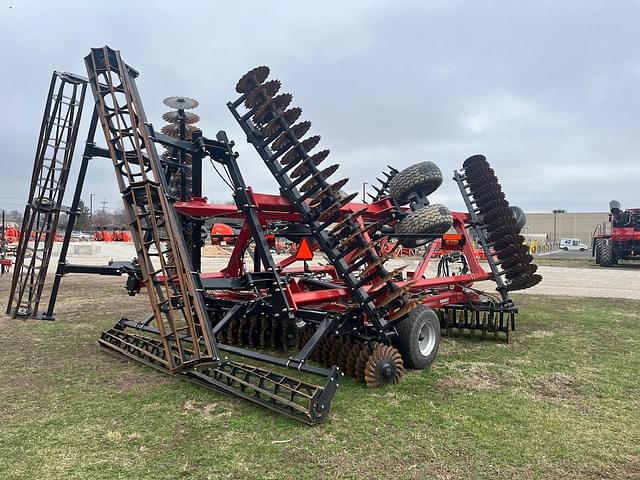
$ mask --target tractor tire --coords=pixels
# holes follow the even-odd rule
[[[453,223],[451,213],[448,208],[443,205],[432,204],[410,213],[398,223],[394,233],[401,235],[411,235],[444,234],[452,227]],[[397,239],[401,245],[406,248],[414,248],[429,243],[430,239],[404,238]]]
[[[604,267],[610,267],[616,264],[617,260],[615,257],[613,250],[613,245],[608,242],[601,242],[600,259],[600,265]]]
[[[596,264],[599,265],[601,264],[601,252],[603,241],[602,239],[596,239],[595,242],[594,246],[595,260]]]
[[[389,182],[389,193],[401,206],[409,203],[410,197],[415,193],[419,191],[425,196],[430,195],[442,184],[443,178],[440,168],[432,162],[425,161],[411,166],[396,174]]]
[[[513,214],[515,219],[516,225],[516,227],[519,233],[522,229],[523,229],[526,223],[527,218],[525,212],[519,207],[515,206],[511,206],[509,207]]]
[[[432,364],[437,355],[441,337],[439,316],[431,309],[423,305],[420,305],[409,313],[407,317],[397,323],[396,328],[398,335],[395,341],[395,345],[401,353],[405,367],[413,369],[426,369]]]

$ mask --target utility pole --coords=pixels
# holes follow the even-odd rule
[[[105,200],[107,199],[103,199],[102,204],[102,211],[103,215],[105,214],[106,210],[106,204],[109,203]]]
[[[90,216],[92,219],[93,211],[93,197],[97,194],[93,193],[90,193]]]
[[[554,209],[553,211],[552,209],[553,217],[553,242],[555,246],[557,243],[557,216],[560,214],[566,213],[567,212],[563,209]]]

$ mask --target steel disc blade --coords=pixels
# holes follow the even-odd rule
[[[308,153],[310,151],[318,144],[321,138],[319,135],[314,135],[316,136],[309,137],[302,141],[300,145],[288,151],[282,158],[281,163],[284,165],[288,165],[295,162],[304,157],[300,152],[300,148],[301,149]]]
[[[474,196],[478,196],[490,192],[501,192],[501,187],[499,183],[494,181],[487,181],[480,184],[472,186],[472,190],[471,192]]]
[[[263,83],[268,76],[270,71],[267,66],[258,66],[248,72],[240,78],[236,85],[236,92],[241,94],[246,93],[257,87],[259,85]]]
[[[290,137],[293,136],[297,140],[303,136],[311,127],[311,121],[304,121],[295,125],[288,130],[284,132],[273,142],[272,147],[272,151],[279,152],[288,148],[292,145],[295,140]]]
[[[485,224],[489,224],[499,218],[507,218],[513,215],[512,211],[508,208],[497,208],[482,216],[481,221]]]
[[[493,247],[497,253],[510,246],[517,246],[522,245],[525,240],[524,236],[518,235],[505,235],[505,236],[495,241]]]
[[[330,188],[332,192],[338,192],[348,183],[349,179],[348,178],[344,178],[340,180],[331,185]]]
[[[176,124],[180,122],[180,115],[178,111],[171,111],[163,114],[162,117],[166,122],[171,123],[176,123]],[[186,124],[194,124],[200,121],[200,117],[196,114],[191,112],[184,112],[184,120]]]
[[[300,187],[300,192],[306,192],[310,190],[321,178],[326,180],[330,176],[339,168],[339,164],[334,164],[320,171],[315,174],[305,183]]]
[[[469,168],[473,168],[474,166],[483,165],[488,165],[488,161],[487,161],[485,156],[483,155],[478,154],[468,157],[463,163],[463,167],[465,170]]]
[[[512,227],[516,227],[515,219],[512,214],[511,216],[497,218],[493,221],[489,223],[485,224],[489,232],[495,231],[504,226]]]
[[[515,225],[511,226],[505,225],[489,233],[488,237],[491,242],[494,242],[505,236],[510,235],[517,235],[519,232]]]
[[[288,93],[283,93],[266,102],[257,109],[253,117],[254,122],[257,124],[264,124],[275,118],[279,113],[281,111],[285,110],[292,101],[292,95]]]
[[[296,178],[304,174],[308,171],[310,164],[317,166],[323,162],[327,157],[330,151],[328,150],[324,150],[314,154],[307,159],[300,165],[293,170],[291,174],[291,178]]]
[[[520,254],[524,255],[524,254],[528,253],[529,249],[526,245],[512,245],[496,251],[496,253],[501,260],[504,260],[514,255]]]
[[[507,270],[519,264],[530,264],[533,260],[533,256],[529,254],[522,255],[518,254],[519,255],[514,255],[503,261],[501,265],[503,269]]]
[[[506,200],[502,199],[494,200],[490,201],[483,205],[484,206],[479,207],[481,215],[484,215],[498,208],[508,208],[509,204]]]
[[[284,130],[284,128],[281,123],[281,119],[289,126],[295,122],[300,116],[302,111],[299,107],[294,107],[278,115],[270,121],[262,128],[261,132],[264,137],[270,137]]]
[[[541,282],[542,276],[538,274],[528,275],[518,277],[507,283],[507,288],[511,291],[521,290],[525,289],[530,288]]]
[[[167,124],[161,128],[161,132],[166,135],[176,138],[180,138],[180,126],[177,124]],[[191,138],[191,136],[196,127],[192,125],[185,125],[185,138]]]
[[[489,167],[485,168],[465,171],[467,182],[472,187],[480,185],[489,182],[496,182],[497,178],[493,169]]]
[[[537,266],[533,264],[517,264],[517,265],[505,271],[505,275],[507,279],[512,280],[522,276],[532,276],[537,270]]]
[[[246,108],[251,109],[257,107],[270,99],[276,95],[281,86],[280,80],[270,80],[251,91],[248,95],[244,103]]]
[[[481,207],[487,204],[492,201],[506,200],[505,194],[502,192],[490,191],[477,196],[474,196],[474,200],[477,206]]]
[[[173,97],[164,98],[163,103],[170,108],[181,109],[183,110],[195,108],[199,105],[198,101],[192,98],[188,97],[175,96]]]

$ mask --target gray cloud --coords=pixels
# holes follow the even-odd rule
[[[12,209],[24,202],[47,85],[53,69],[84,73],[83,58],[90,48],[106,44],[121,50],[124,59],[142,72],[138,82],[149,118],[159,127],[164,107],[160,101],[168,95],[188,95],[200,100],[201,127],[210,137],[223,128],[236,140],[247,182],[260,191],[275,192],[275,184],[227,111],[224,103],[234,97],[234,83],[245,71],[259,64],[267,64],[302,108],[345,175],[351,177],[350,190],[360,190],[363,181],[371,182],[387,163],[400,168],[422,160],[436,161],[448,177],[469,154],[484,153],[493,164],[511,201],[532,212],[561,208],[573,211],[605,210],[610,197],[630,206],[637,206],[634,183],[640,172],[638,153],[640,58],[636,45],[640,6],[639,2],[570,1],[564,2],[433,2],[411,1],[379,2],[245,1],[227,5],[213,2],[42,2],[0,1],[0,60],[4,68],[0,83],[4,114],[0,134],[0,206]],[[93,162],[84,192],[97,194],[96,200],[119,201],[110,165],[104,160]],[[453,182],[447,182],[433,197],[457,209],[463,207]],[[211,169],[207,169],[206,195],[220,201],[229,195]]]

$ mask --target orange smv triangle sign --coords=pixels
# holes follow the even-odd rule
[[[312,260],[314,255],[312,250],[307,239],[303,238],[296,252],[295,256],[296,260]]]

